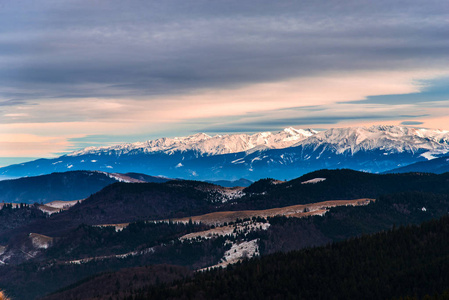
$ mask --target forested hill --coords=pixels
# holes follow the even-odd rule
[[[0,286],[17,299],[31,299],[49,293],[87,277],[109,270],[164,263],[185,266],[194,270],[212,266],[227,260],[232,253],[230,249],[252,244],[261,256],[324,245],[385,230],[402,225],[417,224],[447,215],[449,206],[447,174],[438,175],[432,174],[375,175],[347,170],[322,170],[289,182],[283,182],[266,179],[255,183],[247,189],[228,189],[211,184],[193,181],[175,181],[164,183],[113,184],[66,211],[47,216],[38,214],[27,222],[27,218],[36,208],[27,206],[15,209],[7,207],[0,211],[6,216],[23,216],[23,226],[14,229],[4,228],[1,237],[6,264],[0,267]],[[332,208],[324,214],[306,218],[275,217],[240,220],[218,227],[205,224],[162,222],[142,222],[146,220],[215,210],[222,210],[247,205],[258,207],[276,206],[290,201],[305,202],[315,199],[343,199],[352,195],[359,197],[370,193],[379,195],[367,206],[344,206]],[[319,250],[316,255],[320,260],[352,272],[353,265],[342,260],[346,267],[330,260],[332,253],[325,257]],[[138,221],[116,232],[116,227],[90,226],[101,224],[117,224],[121,220]],[[311,278],[298,277],[306,282],[331,275],[303,269],[311,274]],[[439,244],[426,244],[434,237],[424,237],[423,246],[438,248]],[[356,246],[350,249],[344,248],[335,257],[347,252],[350,258]],[[414,261],[406,257],[414,268],[420,268],[422,261]],[[364,254],[364,244],[360,242],[363,256],[369,257],[375,255],[369,251]],[[356,263],[371,269],[372,262],[361,261]],[[421,244],[421,238],[415,238],[406,245]],[[384,258],[397,253],[377,252]],[[192,234],[196,237],[187,241],[181,237]],[[355,273],[348,280],[358,279],[361,274]],[[300,259],[313,261],[314,254]],[[319,270],[322,266],[317,262],[311,268]],[[284,270],[279,273],[275,279],[283,278]],[[386,243],[372,247],[381,249]],[[34,253],[35,257],[30,259],[28,253]],[[311,287],[319,285],[315,282],[310,282]],[[294,261],[298,259],[293,256],[287,259]],[[258,288],[253,282],[249,287]],[[223,276],[213,272],[211,276]],[[236,282],[237,289],[243,283]],[[399,262],[389,262],[401,266]],[[192,298],[200,297],[194,293]]]
[[[45,175],[0,181],[0,201],[6,202],[25,203],[31,204],[36,203],[45,203],[57,200],[78,200],[83,199],[100,190],[110,184],[118,181],[107,173],[87,171],[70,171],[72,172],[56,173]]]
[[[293,180],[284,182],[268,179],[261,180],[254,183],[244,190],[246,196],[245,200],[229,205],[229,209],[235,210],[242,209],[263,209],[288,205],[309,203],[334,199],[332,200],[366,198],[376,198],[381,195],[404,192],[426,192],[440,194],[449,194],[449,173],[440,174],[422,173],[390,174],[374,174],[345,169],[339,170],[321,170],[310,173]]]
[[[382,195],[404,192],[420,192],[436,194],[449,194],[449,173],[439,175],[426,173],[390,174],[373,174],[355,171],[347,170],[324,170],[313,172],[293,180],[284,182],[267,179],[261,180],[242,190],[230,189],[207,183],[194,181],[171,181],[163,183],[115,183],[96,193],[81,203],[76,205],[69,210],[51,216],[45,220],[38,221],[21,230],[22,233],[35,232],[52,236],[56,236],[83,223],[93,225],[99,224],[131,222],[141,220],[155,220],[169,218],[185,217],[203,214],[215,211],[238,210],[254,210],[331,200],[367,198],[377,198]],[[0,232],[0,239],[8,239]],[[8,236],[17,233],[12,231]]]
[[[0,181],[0,201],[6,202],[31,204],[36,203],[46,203],[57,200],[67,201],[74,200],[80,200],[88,197],[92,194],[115,182],[156,182],[160,183],[169,181],[171,179],[136,173],[119,174],[95,171],[66,171],[68,172],[55,173],[44,175],[6,180]]]
[[[229,267],[225,270],[215,270],[197,274],[193,279],[167,286],[151,287],[144,290],[136,290],[127,298],[136,300],[145,299],[388,299],[411,296],[420,299],[426,295],[442,294],[449,286],[449,217],[445,216],[439,220],[430,221],[420,226],[408,226],[323,247],[285,253],[279,253],[248,261]]]
[[[82,202],[75,205],[68,210],[50,216],[44,220],[39,220],[13,232],[7,232],[4,237],[0,230],[0,240],[6,240],[13,234],[35,232],[47,235],[58,236],[82,224],[96,225],[98,224],[121,223],[143,220],[156,220],[170,217],[187,216],[196,213],[205,213],[213,209],[213,204],[210,200],[210,192],[201,190],[213,185],[200,182],[181,182],[174,181],[170,183],[115,183],[94,194]]]

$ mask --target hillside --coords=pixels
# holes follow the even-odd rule
[[[106,173],[86,171],[70,171],[72,172],[56,173],[39,176],[0,181],[0,201],[20,203],[45,203],[57,200],[78,200],[83,199],[118,180],[106,174]]]
[[[143,288],[152,285],[167,283],[183,279],[187,276],[191,276],[193,272],[187,268],[173,265],[156,265],[154,266],[138,267],[121,270],[117,272],[110,272],[93,277],[81,283],[78,283],[52,295],[42,298],[44,300],[58,300],[62,299],[71,300],[75,299],[80,300],[84,299],[99,300],[103,299],[108,300],[114,297],[122,299],[130,294],[124,287],[131,287],[135,289]]]
[[[25,206],[3,208],[0,213],[5,213],[27,216],[26,212],[33,209],[41,214],[41,219],[24,218],[24,223],[5,230],[0,235],[0,261],[4,263],[0,268],[0,288],[4,288],[15,299],[33,299],[101,272],[157,264],[171,264],[185,266],[193,270],[222,266],[238,262],[246,257],[263,256],[278,252],[286,252],[341,241],[364,234],[371,234],[401,225],[416,224],[446,215],[449,207],[448,174],[394,174],[378,175],[346,170],[321,170],[287,182],[265,179],[254,183],[248,188],[226,188],[202,182],[190,181],[171,181],[164,183],[114,183],[65,211],[46,216],[36,208]],[[368,205],[355,206],[362,195],[370,195],[375,201],[360,203]],[[251,207],[247,211],[241,207]]]
[[[145,290],[137,290],[131,295],[136,299],[183,299],[187,296],[198,299],[246,299],[250,298],[265,299],[285,299],[290,297],[310,299],[388,299],[409,296],[423,297],[430,294],[441,293],[447,289],[449,282],[449,243],[447,236],[449,229],[449,216],[436,221],[432,221],[419,226],[410,226],[359,238],[324,247],[283,254],[276,254],[248,261],[226,270],[215,270],[197,274],[194,278],[166,287],[150,287]]]
[[[427,161],[419,162],[402,167],[393,169],[388,171],[384,173],[403,173],[412,172],[431,173],[440,174],[444,173],[449,172],[449,156],[444,156],[446,157],[441,157],[437,158]]]
[[[333,200],[301,205],[297,205],[261,210],[226,211],[215,212],[203,215],[171,219],[174,222],[181,222],[185,223],[190,222],[212,225],[221,225],[232,222],[238,219],[269,218],[279,216],[293,217],[300,218],[317,215],[323,215],[328,212],[330,208],[342,206],[361,206],[368,205],[375,199],[356,199],[354,200]]]
[[[51,292],[94,274],[110,270],[118,270],[124,268],[165,263],[188,266],[194,270],[222,263],[224,258],[231,258],[229,250],[234,249],[238,250],[238,245],[245,245],[258,240],[257,244],[258,251],[262,256],[272,253],[290,251],[307,247],[325,245],[330,242],[342,240],[368,233],[373,233],[391,228],[396,224],[415,224],[445,215],[449,204],[449,196],[417,193],[407,193],[380,197],[376,202],[366,206],[332,208],[325,215],[299,219],[295,218],[276,217],[265,220],[255,220],[232,224],[229,233],[215,235],[206,233],[211,227],[204,225],[163,223],[134,223],[120,231],[116,231],[113,227],[95,227],[83,225],[56,240],[50,248],[41,250],[33,260],[17,265],[0,266],[0,288],[4,288],[16,299],[32,299],[37,295],[41,295]],[[17,248],[33,250],[22,246],[18,240]],[[242,250],[239,255],[243,258],[248,251]],[[221,227],[215,227],[214,231],[218,233]],[[255,222],[254,228],[250,222]]]
[[[92,171],[68,171],[66,172],[14,179],[0,181],[0,201],[15,203],[26,203],[30,204],[37,203],[46,203],[58,200],[66,201],[83,199],[99,191],[108,185],[117,182],[126,182],[130,183],[147,182],[166,182],[171,179],[136,173],[123,174]]]
[[[321,170],[309,173],[305,175],[287,182],[283,182],[267,179],[256,182],[242,191],[246,194],[246,199],[229,205],[233,210],[254,209],[264,209],[290,205],[301,204],[330,200],[339,200],[365,198],[376,198],[381,195],[409,191],[436,193],[441,193],[445,194],[449,193],[449,174],[424,174],[418,173],[396,174],[374,174],[344,169],[340,170]]]
[[[34,223],[46,220],[47,215],[41,211],[37,205],[29,205],[19,204],[18,208],[14,208],[10,203],[5,205],[1,205],[0,214],[0,236],[5,235],[9,237],[13,236],[15,234],[7,234],[9,233]],[[0,245],[4,244],[8,239],[4,239],[0,241]]]
[[[148,281],[133,269],[126,269],[80,282],[44,299],[109,299],[104,296],[114,293],[122,295],[123,299],[184,299],[188,297],[196,299],[284,299],[288,297],[310,299],[386,299],[404,297],[416,297],[421,300],[425,295],[441,294],[446,291],[449,283],[449,259],[447,255],[449,248],[447,233],[449,229],[449,217],[445,216],[441,219],[428,222],[418,226],[407,226],[372,235],[366,235],[362,237],[321,247],[286,253],[277,253],[243,262],[223,270],[219,269],[197,273],[192,277],[166,285],[155,285],[154,280]],[[98,290],[94,285],[104,278],[106,284],[101,287],[102,293],[93,294]],[[180,278],[182,274],[181,270],[173,269],[172,274]],[[123,283],[126,279],[127,285],[114,285],[109,283],[118,282]],[[132,273],[137,274],[130,280]]]
[[[261,210],[300,204],[305,204],[331,200],[347,200],[365,198],[377,198],[381,195],[409,191],[443,194],[449,194],[449,174],[386,174],[382,175],[365,173],[349,170],[320,170],[287,182],[279,182],[271,180],[261,180],[244,189],[226,188],[207,183],[192,181],[171,181],[163,183],[115,183],[94,194],[84,201],[61,213],[52,215],[47,219],[35,222],[25,227],[0,235],[0,241],[5,241],[11,236],[17,233],[35,232],[46,235],[54,236],[83,224],[93,225],[115,223],[124,223],[142,220],[155,220],[186,217],[221,211]],[[317,178],[325,178],[325,180],[315,183],[305,183]]]
[[[176,182],[163,184],[155,183],[123,183],[117,182],[94,194],[82,202],[61,213],[54,214],[47,218],[24,227],[0,236],[0,241],[6,240],[11,236],[20,233],[35,232],[52,236],[57,236],[82,224],[88,224],[93,225],[97,224],[131,222],[141,220],[149,220],[170,217],[185,216],[191,214],[207,212],[213,207],[209,193],[194,188],[188,185],[181,185]],[[201,186],[203,183],[193,183]]]
[[[227,180],[215,180],[217,181],[206,180],[206,182],[225,187],[236,187],[238,186],[243,187],[247,187],[249,186],[254,182],[243,178],[240,179],[231,181]]]

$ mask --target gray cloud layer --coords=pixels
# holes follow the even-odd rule
[[[155,95],[184,93],[201,88],[223,88],[337,71],[428,68],[440,66],[448,61],[449,33],[447,29],[449,7],[446,1],[206,1],[49,1],[11,1],[1,4],[0,15],[0,105],[13,105],[29,99],[48,98],[57,99],[79,97],[146,97]]]
[[[271,131],[279,130],[282,128],[293,126],[299,128],[305,128],[315,124],[326,124],[335,125],[341,122],[348,121],[364,121],[362,120],[390,121],[400,119],[421,117],[423,116],[398,116],[390,114],[370,114],[362,115],[333,115],[309,117],[286,118],[276,119],[267,119],[235,122],[232,124],[221,126],[210,126],[202,130],[213,134],[217,133],[219,134],[223,133],[247,131],[248,132]],[[422,124],[422,122],[412,121],[403,121],[401,125],[417,125]]]

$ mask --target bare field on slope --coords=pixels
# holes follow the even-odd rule
[[[263,218],[279,216],[294,217],[299,218],[317,215],[324,215],[330,208],[340,206],[364,206],[375,201],[375,199],[365,198],[360,199],[350,200],[332,200],[301,205],[296,205],[284,207],[261,210],[226,211],[220,212],[215,212],[202,215],[181,218],[160,220],[153,220],[147,222],[172,222],[187,223],[191,220],[195,223],[201,223],[209,225],[221,226],[225,223],[235,222],[238,219],[243,219],[255,217],[261,217]],[[98,226],[113,226],[118,231],[128,226],[129,223],[123,223],[119,224],[107,224],[95,225]]]
[[[45,204],[39,205],[39,209],[42,211],[51,215],[51,214],[59,212],[62,210],[66,210],[80,202],[84,201],[84,199],[79,199],[81,200],[76,200],[64,201],[58,200],[50,202]]]
[[[210,213],[203,215],[175,219],[171,219],[172,222],[181,222],[186,223],[190,221],[197,223],[202,222],[200,223],[211,225],[222,225],[225,223],[233,222],[237,219],[243,219],[255,217],[261,217],[263,218],[279,216],[294,217],[298,218],[316,215],[323,215],[327,212],[329,208],[340,206],[362,206],[367,205],[376,199],[362,198],[363,199],[347,200],[332,200],[301,205],[296,205],[284,207],[261,210],[228,211]]]

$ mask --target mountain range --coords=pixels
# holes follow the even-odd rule
[[[74,170],[97,170],[115,173],[135,172],[175,178],[202,180],[237,180],[241,178],[252,180],[269,177],[281,179],[291,179],[312,171],[325,168],[330,169],[345,168],[378,173],[441,157],[449,152],[449,131],[422,129],[392,126],[335,128],[319,132],[314,130],[287,128],[277,133],[264,132],[251,135],[243,134],[209,136],[203,133],[177,138],[167,138],[107,147],[90,147],[51,159],[42,159],[0,168],[0,176],[16,177],[31,176]]]
[[[259,281],[267,288],[266,295],[282,286],[282,292],[272,294],[279,298],[301,291],[309,298],[329,298],[330,294],[343,298],[363,298],[365,290],[372,299],[407,296],[412,289],[415,296],[444,292],[449,283],[446,277],[435,286],[435,279],[449,266],[446,253],[449,246],[444,238],[448,225],[449,185],[449,132],[393,126],[338,128],[321,131],[287,128],[280,132],[210,136],[202,133],[186,137],[161,139],[106,147],[91,147],[52,159],[41,159],[0,169],[0,176],[21,178],[0,181],[0,290],[4,290],[14,299],[81,299],[139,299],[194,296],[214,299],[221,295],[260,290]],[[196,278],[218,278],[210,292]],[[248,277],[246,284],[236,283],[233,270]],[[417,224],[442,217],[422,227],[399,228],[395,226]],[[283,253],[305,248],[300,255]],[[315,249],[310,248],[347,240],[345,242]],[[322,288],[321,296],[313,297],[318,287]],[[360,279],[370,269],[370,279]],[[309,288],[296,290],[300,283]],[[294,273],[310,261],[310,266]],[[403,263],[400,272],[394,267]],[[258,292],[250,297],[261,298]],[[335,272],[341,274],[335,282]],[[181,284],[171,285],[174,279]],[[288,278],[297,278],[296,284]],[[324,288],[322,278],[327,278]]]

